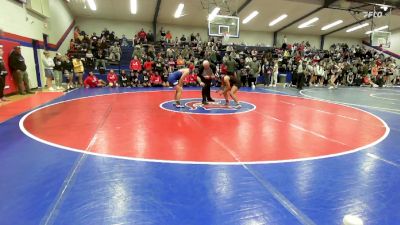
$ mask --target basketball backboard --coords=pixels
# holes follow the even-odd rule
[[[217,15],[214,19],[208,22],[208,28],[209,36],[213,36],[222,37],[228,34],[229,38],[238,38],[239,36],[239,27],[240,19],[239,17],[231,16],[227,16]]]
[[[371,45],[373,46],[386,48],[390,48],[390,38],[391,32],[377,31],[375,31],[371,33]]]

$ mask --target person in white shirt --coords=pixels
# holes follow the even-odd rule
[[[202,39],[199,33],[197,33],[195,37],[195,38],[198,43],[202,42]]]
[[[337,88],[337,86],[336,81],[339,76],[340,75],[342,71],[341,72],[341,67],[339,63],[339,65],[335,64],[331,67],[331,77],[329,82],[330,84],[329,89]]]
[[[271,85],[274,87],[276,87],[277,83],[278,76],[279,70],[279,66],[277,58],[276,60],[274,60],[273,72],[272,73]]]
[[[306,80],[307,82],[308,80],[309,87],[311,87],[313,82],[314,82],[314,70],[313,66],[310,61],[307,61],[306,66],[304,72]]]
[[[229,45],[226,47],[226,51],[229,52],[233,52],[234,50],[232,45]]]
[[[53,60],[54,59],[50,57],[50,53],[48,51],[44,51],[44,57],[42,60],[42,61],[44,68],[46,80],[46,83],[49,91],[55,91],[55,90],[52,86],[52,81],[54,77],[54,73],[53,70],[55,65]]]
[[[323,86],[323,84],[325,77],[325,72],[324,67],[320,64],[322,63],[318,63],[315,68],[315,73],[317,77],[315,83],[317,84],[314,86],[319,86],[319,85]]]
[[[256,49],[254,49],[251,51],[251,55],[254,57],[257,56],[258,53]]]
[[[247,55],[246,59],[245,57],[245,61],[246,65],[251,62],[252,62],[252,59],[250,55]]]
[[[398,74],[398,68],[397,70],[395,62],[391,62],[388,66],[386,70],[387,71],[387,75],[386,86],[396,85],[395,84]]]
[[[222,60],[223,63],[226,63],[227,60],[228,62],[229,56],[228,52],[225,52],[225,54]]]
[[[123,34],[121,39],[122,41],[121,45],[122,47],[126,47],[129,46],[128,40],[127,39],[125,35],[126,34]]]

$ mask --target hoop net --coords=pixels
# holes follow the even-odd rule
[[[228,32],[224,32],[223,35],[223,44],[227,44],[229,42],[230,34]]]

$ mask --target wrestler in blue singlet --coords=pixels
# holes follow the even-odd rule
[[[183,73],[179,70],[174,72],[173,72],[169,74],[168,81],[171,85],[171,86],[175,86],[177,85],[179,81],[182,76]]]

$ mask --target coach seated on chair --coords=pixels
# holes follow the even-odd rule
[[[203,104],[207,104],[208,100],[209,102],[213,102],[215,101],[211,98],[210,91],[211,83],[213,78],[215,78],[216,70],[216,66],[208,61],[206,60],[205,60],[199,68],[199,72],[198,75],[203,83],[205,84],[202,88],[202,102]]]

